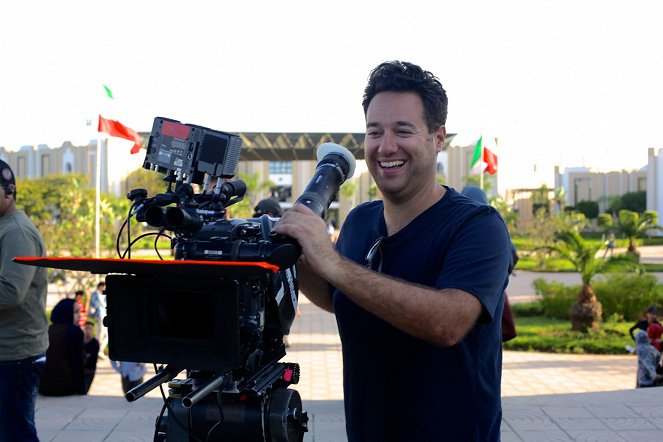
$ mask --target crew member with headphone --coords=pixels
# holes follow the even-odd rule
[[[16,190],[15,179],[10,167],[4,161],[0,160],[0,169],[2,169],[0,176],[0,184],[5,190],[5,197],[9,197],[9,196],[15,195]],[[16,197],[14,196],[14,201]]]
[[[40,233],[23,211],[16,208],[16,183],[13,171],[7,163],[0,159],[0,427],[2,431],[1,440],[38,441],[34,418],[38,383],[45,364],[45,356],[48,345],[48,323],[46,315],[47,280],[47,269],[19,264],[12,261],[15,256],[46,256],[46,249]]]

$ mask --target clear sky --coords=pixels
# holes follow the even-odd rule
[[[648,147],[663,148],[663,1],[572,0],[448,1],[337,0],[175,1],[170,0],[56,1],[20,1],[0,3],[0,146],[13,150],[27,144],[59,146],[65,140],[84,143],[96,135],[84,122],[100,113],[141,131],[149,131],[155,115],[227,131],[307,131],[311,132],[364,131],[361,97],[369,71],[383,60],[411,60],[439,76],[450,99],[447,131],[458,134],[458,142],[474,143],[479,136],[499,138],[500,189],[552,184],[554,166],[568,167],[585,166],[604,171],[637,168],[646,165]],[[116,97],[111,101],[105,95],[101,84],[108,85]]]

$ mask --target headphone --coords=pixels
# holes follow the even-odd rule
[[[7,184],[5,187],[5,196],[8,197],[14,194],[14,188],[12,184]]]

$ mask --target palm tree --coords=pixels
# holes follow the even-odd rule
[[[246,195],[244,199],[230,208],[233,217],[244,217],[246,218],[251,217],[255,206],[258,202],[263,191],[270,189],[276,186],[275,183],[270,180],[262,180],[261,173],[257,171],[250,175],[239,172],[237,176],[246,184]]]
[[[601,304],[597,299],[591,285],[592,278],[598,274],[604,273],[611,268],[622,266],[636,266],[632,258],[624,255],[612,257],[607,260],[597,258],[597,253],[601,245],[594,245],[584,240],[579,233],[571,229],[566,229],[555,233],[555,244],[544,248],[556,253],[563,259],[571,263],[581,277],[582,285],[576,301],[571,308],[570,314],[572,330],[584,332],[591,328],[598,328],[602,310]]]
[[[559,213],[563,213],[565,208],[566,197],[566,193],[564,188],[563,187],[559,187],[554,190],[554,201],[555,203],[558,207]]]
[[[627,237],[629,241],[628,252],[638,258],[640,254],[635,245],[635,239],[649,230],[659,230],[663,229],[662,227],[657,225],[658,221],[658,216],[656,211],[646,211],[641,214],[627,210],[620,210],[618,216],[616,225],[614,226],[616,231]]]

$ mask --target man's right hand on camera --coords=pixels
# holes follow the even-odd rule
[[[335,263],[343,259],[337,252],[328,235],[325,221],[310,209],[302,204],[297,204],[287,211],[275,225],[273,231],[292,237],[302,246],[302,254],[298,271],[300,289],[313,303],[328,311],[332,312],[331,297],[328,284],[324,275],[333,272]]]

